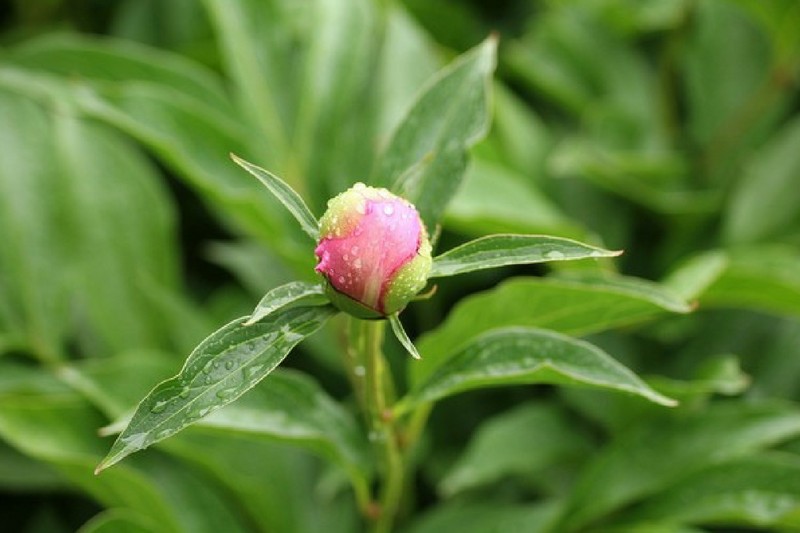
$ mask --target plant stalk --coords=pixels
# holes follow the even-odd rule
[[[385,321],[362,321],[365,355],[364,359],[365,373],[364,393],[370,440],[373,444],[379,461],[379,469],[381,477],[377,501],[378,505],[372,526],[372,533],[390,533],[395,521],[403,494],[404,472],[403,458],[398,445],[395,421],[392,415],[391,396],[387,385],[391,382],[382,350],[385,327]]]

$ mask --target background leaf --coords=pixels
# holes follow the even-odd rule
[[[559,527],[566,531],[581,528],[633,501],[655,493],[684,477],[705,467],[770,446],[797,435],[800,430],[800,414],[790,406],[763,404],[750,405],[740,402],[715,406],[703,412],[688,414],[670,419],[657,418],[629,429],[592,461],[583,473],[563,513]]]
[[[690,259],[672,274],[667,283],[679,285],[686,279],[692,276],[703,281],[692,292],[696,292],[702,306],[713,306],[751,308],[773,313],[797,316],[800,312],[800,278],[796,266],[800,256],[794,247],[782,245],[764,245],[764,246],[736,249],[729,252],[712,251]],[[700,269],[704,270],[703,278],[698,277]]]
[[[420,95],[395,131],[386,149],[379,158],[371,180],[374,185],[388,188],[412,202],[417,208],[427,228],[433,230],[461,180],[466,167],[466,150],[483,136],[488,128],[489,99],[489,80],[495,65],[496,41],[490,38],[437,74]],[[425,168],[418,173],[407,173],[423,159],[427,159]]]
[[[558,462],[581,457],[589,451],[585,434],[570,424],[567,414],[551,406],[529,402],[500,415],[481,427],[453,466],[440,483],[440,490],[447,496],[481,486],[499,482],[510,477],[534,477],[544,468]]]
[[[660,518],[692,524],[731,524],[764,528],[791,529],[797,528],[800,518],[800,463],[795,456],[763,454],[752,457],[739,458],[710,467],[682,480],[659,495],[634,512],[638,519],[655,520]]]

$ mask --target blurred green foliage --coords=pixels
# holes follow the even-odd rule
[[[111,443],[97,430],[125,416],[155,383],[175,373],[190,350],[215,327],[249,311],[265,291],[292,279],[314,280],[313,257],[290,215],[227,157],[233,151],[285,178],[319,215],[329,197],[375,173],[377,157],[430,75],[493,31],[500,36],[491,131],[474,149],[464,181],[444,211],[440,250],[490,232],[539,233],[575,238],[626,252],[620,259],[500,269],[440,280],[438,294],[406,311],[421,352],[443,357],[487,328],[536,326],[587,338],[682,404],[671,410],[607,391],[544,386],[478,390],[442,400],[433,409],[400,528],[404,531],[659,531],[800,530],[800,114],[800,4],[794,0],[407,0],[119,0],[16,0],[0,4],[0,498],[4,530],[26,532],[360,531],[361,525],[335,445],[321,438],[317,455],[290,439],[276,439],[272,426],[319,422],[271,419],[238,427],[198,426],[95,477],[92,471]],[[334,321],[292,355],[283,381],[297,380],[341,417],[351,401],[340,365],[339,323]],[[398,367],[407,364],[398,345],[388,349]]]

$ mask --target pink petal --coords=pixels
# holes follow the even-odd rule
[[[319,262],[315,270],[324,274],[335,289],[379,312],[383,313],[383,297],[396,271],[414,257],[419,248],[422,228],[418,214],[412,205],[398,198],[390,198],[378,200],[367,198],[365,202],[365,209],[361,219],[350,233],[341,237],[324,237],[315,250]]]

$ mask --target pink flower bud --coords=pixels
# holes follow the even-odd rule
[[[413,205],[384,189],[369,187],[359,182],[328,202],[328,209],[320,221],[320,240],[315,252],[318,262],[315,270],[323,275],[328,283],[328,293],[333,303],[342,310],[360,318],[381,318],[400,311],[425,286],[432,262],[430,245],[425,227]]]

